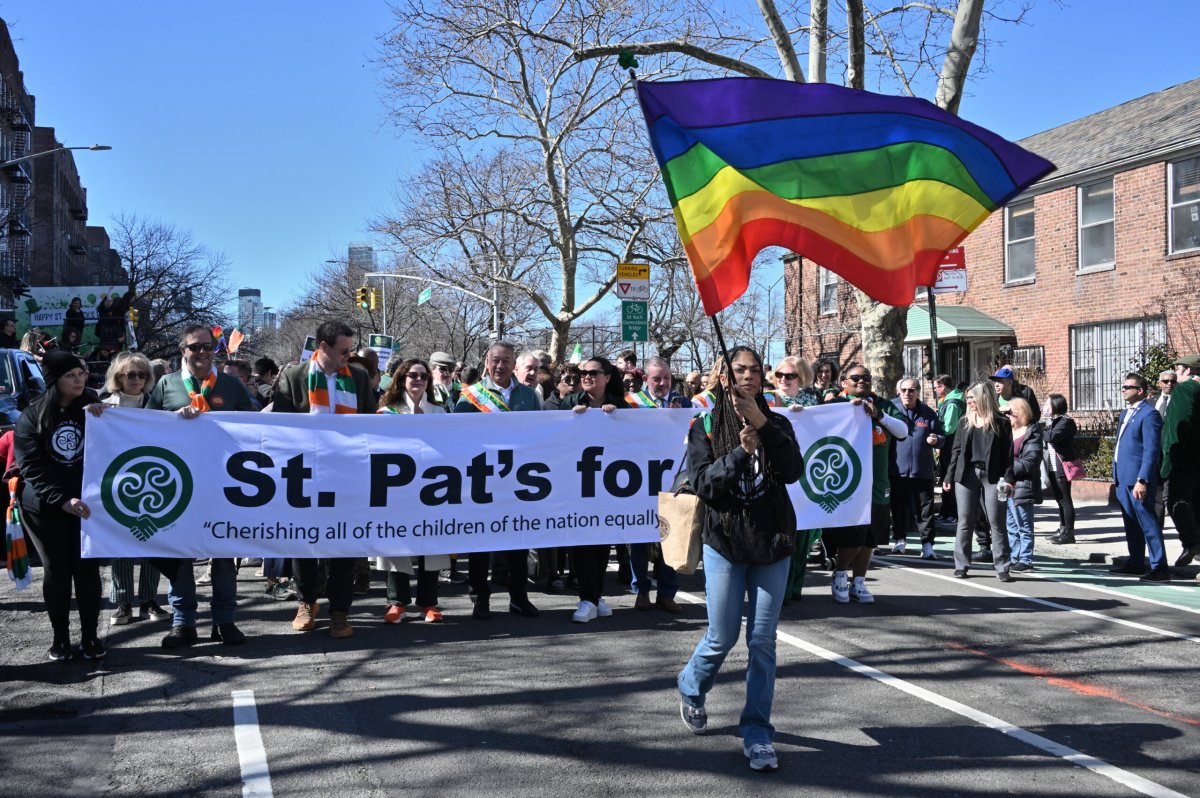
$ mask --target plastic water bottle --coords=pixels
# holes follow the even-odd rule
[[[1007,502],[1010,495],[1010,485],[1002,480],[997,484],[997,494],[999,502]]]

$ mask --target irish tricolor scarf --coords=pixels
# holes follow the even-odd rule
[[[885,96],[828,84],[806,84],[758,78],[729,78],[710,80],[638,83],[639,98],[681,236],[708,316],[716,314],[746,291],[754,255],[767,246],[785,247],[832,270],[879,301],[893,305],[910,305],[916,286],[932,284],[943,253],[958,244],[991,213],[1055,167],[1051,163],[994,134],[919,99]]]
[[[511,409],[504,401],[501,395],[487,387],[482,381],[473,385],[463,387],[460,398],[464,398],[480,412],[507,412]]]
[[[660,407],[655,399],[644,391],[631,392],[626,395],[626,401],[631,407],[654,408]]]
[[[201,382],[189,373],[185,372],[184,383],[193,407],[201,412],[207,412],[211,409],[207,399],[217,382],[217,373],[214,366]]]
[[[19,476],[8,479],[10,501],[6,515],[6,524],[5,547],[8,577],[14,581],[16,590],[21,590],[29,586],[32,581],[27,548],[22,529],[17,495]]]
[[[357,414],[358,403],[355,383],[348,366],[341,368],[337,373],[335,379],[335,390],[332,404],[329,393],[327,376],[317,362],[317,354],[315,353],[310,361],[307,385],[310,414]]]

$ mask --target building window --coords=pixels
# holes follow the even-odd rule
[[[1032,199],[1024,202],[1011,204],[1006,209],[1006,250],[1005,283],[1032,281],[1035,277],[1034,242],[1035,229],[1034,218],[1034,203]]]
[[[1030,370],[1044,372],[1045,367],[1044,346],[1022,346],[1012,348],[1011,365],[1016,370]]]
[[[838,278],[836,274],[823,267],[818,267],[818,281],[819,313],[823,315],[833,314],[837,312],[838,289]]]
[[[1169,174],[1170,209],[1169,217],[1171,249],[1172,253],[1200,248],[1200,156],[1170,163]]]
[[[907,377],[911,377],[921,380],[924,372],[924,346],[905,346],[903,350],[903,374]]]
[[[1124,407],[1120,388],[1124,375],[1141,367],[1146,350],[1152,346],[1166,344],[1165,317],[1140,318],[1071,326],[1070,331],[1071,403],[1073,410],[1100,410],[1117,411]]]
[[[1080,270],[1111,267],[1115,264],[1114,249],[1114,212],[1113,179],[1109,179],[1079,187],[1079,234]]]

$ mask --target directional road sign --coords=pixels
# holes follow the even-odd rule
[[[623,301],[631,300],[644,302],[649,300],[649,265],[645,264],[624,263],[618,264],[616,285],[614,289],[618,297]]]
[[[647,341],[648,336],[648,303],[643,301],[624,301],[622,305],[622,342],[629,342]]]
[[[418,306],[430,300],[432,295],[432,287],[429,287],[420,292],[417,302]]]

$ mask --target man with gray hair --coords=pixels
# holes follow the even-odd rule
[[[515,377],[522,384],[536,392],[540,403],[546,398],[543,394],[538,382],[538,371],[541,365],[541,360],[537,352],[526,351],[517,356],[516,361]]]
[[[907,426],[908,434],[894,442],[893,455],[890,466],[893,553],[904,553],[908,534],[914,530],[920,535],[923,559],[936,559],[933,549],[935,530],[933,519],[934,485],[934,451],[944,445],[945,439],[937,413],[920,399],[920,383],[916,378],[904,377],[897,384],[897,396],[892,403]]]
[[[515,350],[512,344],[498,341],[489,346],[484,359],[484,379],[472,385],[464,386],[455,408],[456,413],[490,413],[536,411],[541,409],[542,403],[533,389],[521,383],[513,374],[516,363]],[[527,617],[537,617],[540,611],[528,600],[528,549],[502,552],[508,564],[509,611]],[[491,592],[488,577],[491,554],[487,552],[472,552],[469,556],[469,583],[476,597],[472,617],[483,620],[490,618],[489,600]],[[536,380],[536,364],[533,372]]]
[[[457,366],[457,362],[454,357],[443,351],[434,351],[429,358],[429,366],[432,372],[432,383],[435,391],[448,412],[452,412],[460,394],[461,385],[456,383],[454,375]]]

